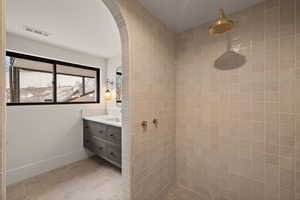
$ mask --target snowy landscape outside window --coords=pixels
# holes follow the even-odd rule
[[[25,55],[11,52],[7,52],[5,69],[6,73],[6,97],[8,105],[56,104],[81,103],[99,103],[99,82],[100,70],[96,68],[88,67],[75,64],[58,61]]]

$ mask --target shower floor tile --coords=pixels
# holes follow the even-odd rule
[[[51,171],[26,180],[7,187],[7,200],[121,200],[122,182],[121,174],[120,170],[105,161],[95,157],[93,157],[88,159],[76,162],[61,168],[57,169]]]
[[[207,200],[207,198],[201,198],[197,195],[196,194],[185,189],[181,187],[175,186],[171,187],[170,187],[166,193],[158,200]]]

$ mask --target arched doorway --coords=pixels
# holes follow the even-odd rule
[[[124,199],[130,199],[130,172],[129,168],[130,164],[130,157],[129,152],[131,142],[130,142],[128,121],[129,122],[128,85],[129,57],[128,36],[126,23],[118,4],[116,0],[102,0],[106,5],[114,18],[119,29],[120,37],[121,38],[122,56],[123,83],[122,92],[123,96],[122,111],[122,125],[123,123],[122,132],[123,143],[122,146],[122,166],[123,186],[124,190],[123,193]],[[1,85],[3,89],[1,93],[1,109],[0,113],[2,117],[1,118],[1,125],[0,129],[2,132],[1,137],[2,135],[2,159],[3,163],[0,169],[2,175],[1,178],[1,199],[6,200],[6,182],[5,163],[6,149],[5,142],[6,144],[5,119],[5,115],[6,105],[4,96],[5,96],[4,90],[5,86],[5,78],[4,71],[0,70],[2,78]],[[6,38],[5,37],[6,30],[5,25],[5,7],[4,0],[1,0],[0,10],[2,11],[1,22],[1,42],[2,64],[2,70],[3,68],[6,48],[5,43]]]
[[[123,76],[124,74],[123,83],[123,88],[122,95],[123,93],[122,110],[122,125],[123,123],[122,132],[122,161],[123,191],[123,200],[131,200],[130,167],[130,152],[131,142],[129,122],[130,118],[129,93],[128,85],[129,87],[129,51],[128,32],[127,25],[124,17],[116,0],[102,0],[106,5],[110,11],[114,18],[118,26],[121,40],[122,64]]]

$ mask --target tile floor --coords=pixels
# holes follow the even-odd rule
[[[7,200],[122,200],[121,195],[122,188],[121,179],[121,171],[107,162],[96,157],[93,157],[88,159],[76,162],[66,166],[23,181],[7,187]],[[172,187],[163,195],[158,200],[201,200],[194,194],[182,188],[176,187]]]
[[[195,194],[183,188],[174,186],[168,189],[168,192],[167,192],[160,197],[159,200],[208,200],[208,198],[201,198]]]
[[[95,157],[93,157],[88,159],[76,162],[66,166],[29,179],[7,187],[7,200],[121,200],[121,174],[120,170],[114,167],[105,161]]]

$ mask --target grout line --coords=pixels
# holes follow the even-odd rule
[[[279,13],[279,18],[278,37],[279,37],[278,44],[278,57],[279,59],[277,60],[278,64],[278,80],[279,86],[278,97],[278,123],[278,145],[279,149],[278,156],[278,187],[278,198],[279,200],[281,195],[280,186],[280,179],[281,181],[280,172],[281,165],[280,156],[280,146],[281,140],[280,142],[281,131],[281,127],[280,123],[281,119],[280,109],[281,99],[281,76],[280,72],[281,66],[281,45],[281,1],[283,0],[278,0],[279,6],[278,15]]]
[[[201,198],[201,197],[200,193],[196,192],[193,190],[179,183],[177,183],[176,186],[189,192],[192,194],[193,194],[198,197]],[[211,195],[211,193],[208,194]]]
[[[294,179],[294,199],[296,199],[296,186],[297,182],[296,175],[296,140],[296,117],[295,112],[293,116],[294,118],[294,122],[293,126],[294,130],[293,129],[294,133],[294,150],[293,161],[294,173],[293,171]],[[297,69],[296,68],[297,54],[297,47],[296,43],[297,39],[296,34],[296,24],[297,19],[296,16],[297,8],[296,10],[297,2],[299,0],[294,0],[294,35],[294,63],[293,70]],[[293,93],[294,89],[295,80],[293,80],[292,85],[292,91]],[[295,109],[295,100],[293,103],[293,109]],[[296,73],[296,71],[292,72],[295,73]]]
[[[263,180],[264,186],[263,193],[263,197],[265,197],[266,174],[266,154],[267,150],[266,129],[267,122],[266,103],[267,105],[266,98],[266,78],[266,67],[267,61],[266,63],[267,57],[267,50],[266,33],[266,2],[264,2],[264,72],[263,70],[264,76],[264,105],[264,131],[263,129],[264,137],[264,157],[263,163],[264,167],[264,176]]]

